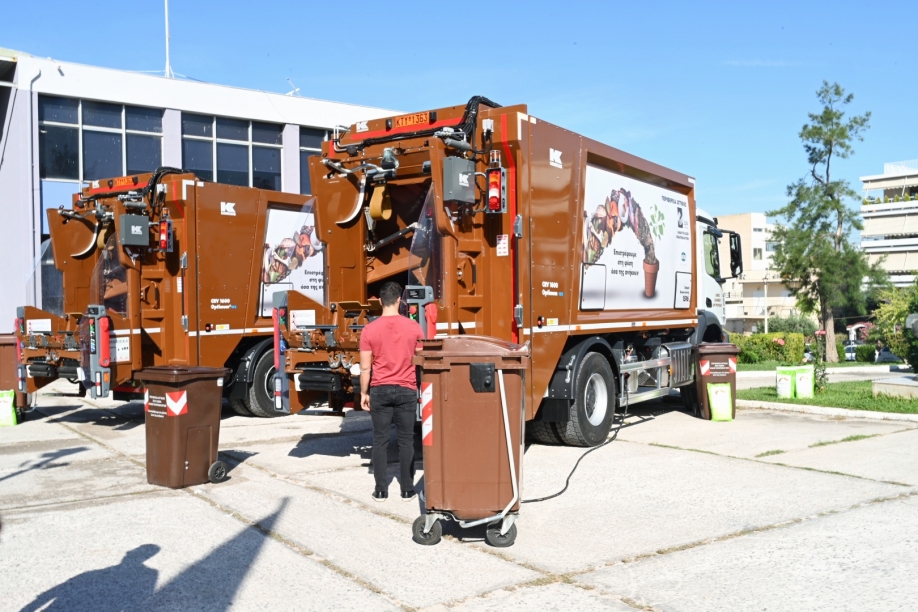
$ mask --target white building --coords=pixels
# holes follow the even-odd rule
[[[777,316],[785,317],[796,312],[796,301],[775,270],[771,270],[771,260],[778,244],[770,238],[775,226],[768,223],[764,213],[743,213],[717,217],[719,228],[734,231],[741,235],[744,271],[740,278],[728,280],[723,284],[728,332],[765,332],[765,318]],[[721,249],[721,257],[729,259],[728,249]],[[728,261],[721,261],[723,270],[729,269]]]
[[[0,316],[0,333],[12,332],[16,306],[31,304],[49,308],[60,298],[60,287],[50,257],[45,210],[69,203],[84,181],[149,171],[161,166],[184,167],[206,180],[309,194],[306,158],[317,153],[330,128],[395,114],[388,110],[108,69],[34,57],[22,52],[0,49],[0,212],[2,216]]]
[[[861,177],[865,197],[862,208],[864,227],[861,233],[861,246],[871,264],[883,258],[882,267],[887,271],[893,284],[900,287],[910,286],[915,280],[915,274],[918,269],[918,160],[884,163],[884,174]]]

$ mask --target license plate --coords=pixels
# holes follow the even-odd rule
[[[394,128],[398,128],[429,123],[429,112],[422,112],[395,118],[393,123]]]

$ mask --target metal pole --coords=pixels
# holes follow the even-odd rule
[[[768,270],[766,270],[764,277],[764,295],[765,305],[764,309],[765,315],[764,328],[765,334],[769,334],[768,319],[768,290],[767,292],[768,284]]]
[[[170,61],[170,44],[169,21],[169,6],[168,0],[164,0],[165,4],[165,51],[166,55],[165,72],[165,78],[173,78],[174,74],[171,68]]]

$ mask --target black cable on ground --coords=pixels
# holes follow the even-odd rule
[[[625,424],[625,419],[628,415],[628,403],[629,394],[626,386],[625,391],[626,406],[620,423],[611,438],[599,445],[587,450],[579,457],[567,478],[564,486],[561,490],[551,495],[535,499],[523,500],[519,503],[537,503],[555,498],[563,494],[568,489],[570,481],[577,469],[580,463],[585,456],[615,441],[620,430]],[[615,416],[615,412],[613,409],[613,420]]]

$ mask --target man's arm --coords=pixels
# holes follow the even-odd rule
[[[361,406],[364,410],[370,410],[369,392],[370,378],[373,359],[373,353],[369,350],[360,350],[360,368]]]

